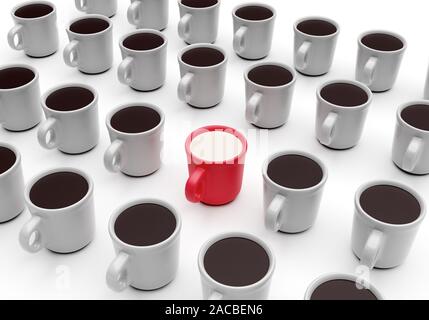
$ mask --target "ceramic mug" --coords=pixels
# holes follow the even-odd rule
[[[117,0],[75,0],[75,5],[78,10],[89,14],[100,14],[108,17],[112,17],[116,14],[117,10]]]
[[[131,0],[131,4],[128,9],[127,16],[129,23],[137,27],[137,28],[154,29],[160,31],[164,30],[168,26],[169,4],[169,0]]]
[[[53,54],[58,50],[59,40],[57,25],[57,15],[55,5],[47,1],[30,1],[17,5],[12,11],[12,15],[15,25],[8,33],[8,43],[11,48],[17,50],[23,50],[27,56],[39,58],[49,56]]]

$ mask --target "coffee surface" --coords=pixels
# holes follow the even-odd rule
[[[354,281],[339,279],[331,280],[321,284],[314,290],[311,296],[310,300],[378,300],[376,296],[373,292],[368,289],[359,289]]]
[[[161,117],[159,113],[155,110],[149,107],[141,106],[131,106],[120,110],[114,114],[111,120],[111,126],[115,129],[121,132],[133,134],[146,132],[153,129],[159,125],[161,121]]]
[[[230,133],[222,131],[210,131],[208,132],[204,132],[193,138],[190,147],[191,154],[199,159],[209,162],[220,162],[230,160],[232,160],[241,154],[243,150],[243,146],[240,140],[234,135]]]
[[[20,18],[29,19],[41,17],[45,16],[51,13],[54,9],[49,5],[40,3],[35,3],[37,4],[31,4],[25,5],[17,9],[14,14],[18,17]]]
[[[270,19],[274,15],[272,11],[268,8],[261,6],[253,5],[249,5],[251,6],[240,7],[242,8],[237,9],[235,13],[239,18],[252,21],[265,20]]]
[[[426,105],[422,104],[420,105],[416,105],[410,106],[406,108],[401,112],[401,116],[404,121],[413,127],[414,127],[421,130],[428,131],[429,131],[429,105]]]
[[[16,160],[16,156],[14,152],[8,148],[1,146],[0,147],[0,175],[4,173],[10,169],[15,164]]]
[[[175,231],[177,222],[173,213],[165,207],[154,203],[143,203],[131,207],[123,211],[117,218],[114,225],[115,233],[121,241],[134,246],[151,246],[162,242],[169,238]]]
[[[225,58],[224,54],[218,50],[212,48],[204,47],[194,48],[189,50],[184,53],[181,58],[183,62],[189,65],[197,67],[207,67],[217,65],[223,62]]]
[[[138,33],[128,36],[123,42],[123,46],[131,50],[140,51],[152,50],[161,46],[164,44],[164,39],[160,36],[156,34],[147,32],[148,33]]]
[[[297,25],[297,29],[303,33],[314,36],[326,36],[337,33],[337,28],[335,25],[330,22],[324,20],[316,19],[310,19],[301,22]]]
[[[188,7],[195,8],[204,8],[213,6],[217,4],[218,2],[218,0],[182,0],[181,3],[186,6]]]
[[[33,71],[29,69],[21,67],[12,67],[0,70],[0,89],[4,90],[18,88],[27,84],[31,82],[35,77],[35,75]]]
[[[72,32],[80,34],[92,34],[100,32],[106,30],[110,25],[106,20],[98,18],[83,18],[71,24],[70,29]]]
[[[263,247],[257,243],[251,240],[239,237],[231,237],[219,241],[213,244],[206,252],[204,258],[204,268],[211,278],[220,283],[228,286],[241,287],[251,285],[259,281],[264,278],[268,271],[270,266],[270,259],[267,253]]]
[[[335,83],[327,85],[320,92],[321,97],[328,102],[337,106],[348,107],[353,107],[360,106],[368,102],[369,97],[367,93],[363,89],[358,86],[352,84],[346,83]]]
[[[381,33],[372,33],[374,34],[369,34],[363,37],[361,41],[364,45],[372,49],[382,51],[396,51],[401,49],[405,46],[402,41],[393,35]]]
[[[53,110],[66,112],[81,109],[87,106],[94,101],[94,94],[89,90],[85,88],[81,87],[65,87],[57,90],[51,93],[46,99],[46,106]]]
[[[271,86],[273,87],[286,85],[293,80],[293,76],[291,72],[283,67],[276,65],[261,65],[263,66],[258,66],[252,69],[248,74],[248,78],[253,82],[260,85],[265,86]]]

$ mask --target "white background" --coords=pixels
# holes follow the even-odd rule
[[[0,64],[27,63],[39,69],[42,92],[64,82],[81,82],[94,86],[99,92],[101,140],[97,148],[86,155],[67,156],[57,151],[46,151],[37,144],[36,130],[20,133],[9,133],[0,128],[0,139],[16,146],[22,154],[24,172],[26,181],[40,172],[54,167],[71,166],[85,170],[94,178],[97,227],[95,241],[83,251],[69,255],[58,255],[45,250],[33,255],[20,248],[17,238],[20,228],[30,218],[27,211],[11,222],[0,225],[0,298],[167,299],[198,299],[202,296],[196,259],[200,246],[212,236],[228,231],[246,231],[261,237],[273,248],[277,261],[270,299],[302,299],[306,288],[313,279],[327,272],[353,272],[359,264],[350,249],[350,238],[354,205],[354,193],[361,184],[374,179],[392,179],[409,184],[429,200],[429,178],[409,176],[399,171],[390,160],[396,110],[403,102],[422,98],[429,48],[426,24],[428,8],[424,1],[394,2],[390,0],[369,1],[317,0],[295,1],[273,0],[267,1],[278,10],[272,53],[266,60],[292,64],[293,34],[292,27],[295,20],[307,15],[325,15],[337,21],[341,28],[333,69],[328,75],[317,78],[298,77],[290,120],[286,126],[269,132],[268,145],[249,138],[249,149],[242,191],[236,201],[229,205],[215,208],[187,202],[183,194],[187,171],[184,144],[185,138],[193,129],[210,124],[229,125],[254,135],[256,131],[245,121],[243,72],[252,62],[241,60],[232,51],[232,8],[244,0],[222,1],[218,44],[227,51],[229,58],[225,98],[218,107],[208,110],[199,110],[188,107],[176,98],[176,88],[179,78],[177,52],[186,45],[177,37],[178,8],[175,0],[171,0],[170,21],[165,33],[168,38],[168,76],[165,87],[155,92],[138,93],[120,84],[116,77],[116,69],[120,61],[119,37],[135,29],[126,21],[126,11],[129,1],[119,0],[118,14],[113,18],[115,59],[114,68],[108,72],[97,76],[84,75],[64,64],[61,53],[42,59],[32,59],[9,48],[6,39],[7,32],[13,26],[9,11],[20,1],[2,0],[0,6]],[[352,150],[339,152],[329,150],[319,145],[314,136],[316,89],[322,83],[332,79],[353,79],[357,47],[357,37],[363,31],[382,28],[398,32],[408,40],[408,46],[396,86],[389,92],[375,95],[363,137],[359,146]],[[156,197],[166,200],[176,207],[183,219],[181,258],[178,276],[169,286],[155,292],[139,292],[131,288],[120,294],[109,291],[105,283],[105,271],[114,255],[107,229],[108,220],[114,209],[129,201],[142,197]],[[265,230],[263,220],[261,163],[268,154],[285,149],[298,149],[313,153],[325,162],[330,172],[317,223],[309,232],[297,235],[276,234]],[[108,173],[103,167],[102,156],[110,141],[103,121],[107,112],[118,105],[135,101],[155,103],[166,112],[166,140],[163,169],[150,177],[137,179]],[[405,264],[393,270],[373,271],[371,279],[387,299],[429,299],[429,222],[425,220],[409,257]],[[75,8],[72,0],[56,0],[62,51],[67,42],[65,28],[70,20],[81,15]],[[63,275],[70,276],[69,286],[62,286]]]

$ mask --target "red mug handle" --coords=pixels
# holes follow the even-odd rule
[[[186,197],[190,202],[197,203],[201,201],[202,189],[202,183],[204,178],[205,172],[205,170],[201,168],[196,168],[196,170],[192,173],[188,179],[186,184],[185,191]]]

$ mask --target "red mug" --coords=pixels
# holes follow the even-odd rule
[[[187,155],[189,176],[187,181],[185,190],[186,198],[191,202],[197,203],[200,202],[209,205],[219,206],[229,203],[236,199],[241,190],[243,175],[245,157],[248,145],[245,137],[235,129],[224,126],[215,125],[201,128],[191,133],[187,139],[185,146]],[[230,159],[203,160],[191,152],[191,145],[195,138],[202,134],[211,132],[222,132],[230,134],[234,136],[241,142],[241,149],[239,153]]]

